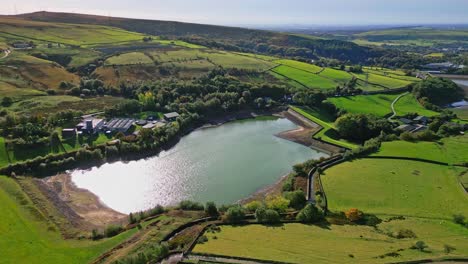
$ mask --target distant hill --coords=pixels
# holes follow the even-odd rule
[[[322,57],[337,59],[345,61],[349,60],[355,63],[364,63],[370,59],[382,56],[384,50],[360,46],[354,43],[340,40],[322,39],[290,34],[241,28],[178,22],[110,17],[92,15],[68,13],[42,12],[36,12],[27,14],[18,15],[13,17],[27,20],[48,22],[82,24],[92,24],[116,27],[140,33],[184,40],[214,48],[239,51],[257,52],[280,56],[295,57],[306,59],[315,59]]]

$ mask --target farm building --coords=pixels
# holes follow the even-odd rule
[[[402,125],[396,128],[396,130],[402,131],[405,132],[410,132],[414,130],[415,128],[416,130],[416,127],[412,125],[404,124],[406,125]]]
[[[75,137],[77,133],[76,134],[76,129],[74,128],[64,128],[66,129],[62,129],[62,138],[70,138]]]
[[[12,44],[13,48],[18,49],[27,49],[31,47],[31,45],[27,43],[16,43]]]
[[[428,123],[429,119],[428,117],[424,116],[418,116],[412,120],[414,121],[414,122],[419,124],[423,124],[426,125]]]
[[[176,112],[173,112],[171,113],[164,114],[164,119],[169,122],[171,122],[176,121],[177,117],[181,116]]]
[[[110,132],[114,133],[121,132],[125,134],[127,134],[135,122],[135,120],[134,119],[122,118],[114,118],[107,122],[103,127],[103,128],[106,132]]]
[[[404,124],[412,124],[413,122],[414,121],[406,118],[400,118],[399,120]]]
[[[87,119],[77,125],[76,128],[79,131],[90,134],[94,134],[98,133],[104,124],[104,120],[103,119],[93,118],[91,119]]]

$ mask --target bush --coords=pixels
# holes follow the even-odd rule
[[[416,249],[422,252],[425,251],[426,247],[427,248],[429,247],[424,243],[426,242],[421,241],[417,241],[413,247],[412,245],[412,249]]]
[[[278,212],[274,210],[263,208],[265,207],[259,207],[255,212],[255,217],[257,221],[257,222],[262,223],[272,224],[279,223],[281,220],[281,218]]]
[[[195,202],[187,200],[183,201],[182,200],[179,204],[179,209],[185,210],[198,211],[202,211],[204,210],[204,206],[202,204]]]
[[[122,226],[112,225],[108,226],[107,226],[104,233],[105,237],[112,237],[117,235],[123,230]]]
[[[203,235],[199,237],[197,241],[197,243],[202,244],[206,243],[207,241],[208,243],[208,238],[204,235]]]
[[[345,212],[345,215],[347,219],[351,222],[356,222],[360,221],[363,217],[363,213],[357,209],[355,208],[353,208]]]
[[[205,211],[206,215],[210,216],[211,217],[217,217],[219,214],[218,210],[214,202],[207,202],[205,207]]]
[[[302,222],[305,223],[312,223],[320,221],[324,218],[323,213],[316,207],[312,204],[308,204],[305,208],[300,211],[296,218],[297,220]]]
[[[457,215],[453,215],[453,222],[460,225],[465,225],[465,216],[464,216],[460,214],[455,214]]]
[[[94,240],[98,240],[103,238],[104,237],[103,234],[99,233],[98,230],[94,229],[92,231],[91,239]]]
[[[8,107],[12,105],[13,103],[13,99],[10,97],[3,97],[1,103],[2,106],[4,107]]]
[[[281,196],[269,196],[266,201],[266,205],[268,209],[276,210],[276,211],[281,213],[286,211],[287,210],[290,203],[290,201],[285,198]]]
[[[223,220],[224,222],[236,224],[236,223],[240,223],[244,220],[245,214],[245,213],[242,207],[238,206],[233,206],[235,207],[230,207],[225,214]]]
[[[416,234],[411,230],[409,229],[401,229],[401,231],[400,229],[395,237],[399,239],[412,238],[416,238]]]
[[[253,201],[249,203],[245,205],[244,204],[244,208],[248,211],[254,213],[252,212],[256,212],[257,209],[261,207],[262,207],[262,203],[259,201]]]
[[[306,199],[305,194],[302,190],[298,190],[298,191],[291,192],[287,192],[283,194],[286,199],[290,201],[289,206],[297,210],[301,209],[305,206],[306,202]]]

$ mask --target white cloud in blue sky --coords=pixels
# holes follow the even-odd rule
[[[0,6],[0,13],[4,14],[23,13],[42,10],[84,13],[128,17],[170,20],[217,24],[311,24],[325,25],[348,24],[427,24],[468,23],[468,0],[235,0],[231,1],[213,0],[72,0],[10,0]]]

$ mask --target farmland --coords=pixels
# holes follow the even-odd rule
[[[345,110],[350,113],[355,113],[372,114],[383,117],[391,113],[391,104],[399,95],[388,95],[382,94],[380,95],[372,95],[364,96],[366,95],[343,97],[331,98],[327,100],[334,104],[337,108]]]
[[[346,263],[350,262],[369,263],[384,263],[414,259],[447,257],[444,251],[444,244],[452,245],[458,249],[451,254],[452,257],[463,256],[468,253],[468,248],[464,242],[466,232],[463,228],[447,221],[442,225],[436,220],[408,218],[404,220],[385,222],[379,225],[377,230],[371,227],[346,225],[332,225],[324,227],[315,225],[287,224],[280,226],[272,226],[252,225],[235,227],[231,226],[221,226],[221,232],[213,234],[207,233],[208,242],[196,245],[194,252],[233,256],[298,263]],[[418,239],[397,239],[389,237],[384,233],[395,232],[403,228],[411,228],[417,235]],[[417,240],[425,240],[429,245],[431,253],[425,253],[409,249]],[[379,257],[399,249],[398,257]]]
[[[362,159],[351,162],[347,162],[328,169],[322,178],[329,202],[330,210],[346,210],[350,208],[357,208],[369,213],[384,215],[402,215],[416,217],[425,217],[450,220],[453,214],[468,214],[468,208],[467,197],[459,185],[457,175],[466,169],[412,161],[376,159]],[[362,192],[363,188],[367,191]],[[450,207],[446,206],[451,203]]]
[[[319,89],[326,90],[333,89],[338,85],[334,81],[326,78],[324,78],[319,75],[302,70],[294,68],[287,66],[282,65],[273,69],[272,71],[278,74],[282,75],[295,81],[301,84],[306,87]]]
[[[397,113],[398,116],[402,116],[409,113],[418,113],[419,115],[423,115],[431,117],[434,116],[438,115],[439,113],[429,110],[423,107],[416,99],[411,93],[400,98],[396,104],[395,105],[395,109]]]

